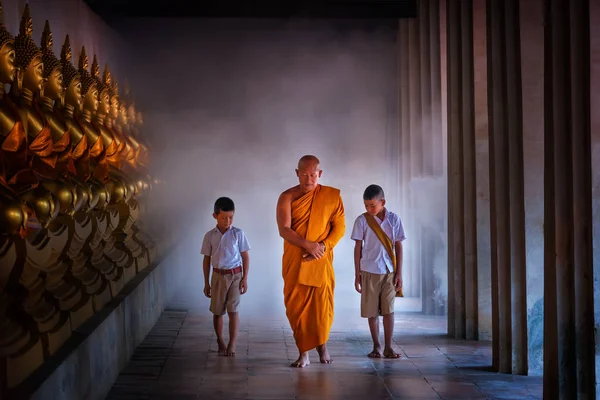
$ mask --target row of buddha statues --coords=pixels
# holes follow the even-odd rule
[[[9,391],[19,385],[62,347],[78,328],[111,301],[136,274],[148,267],[156,256],[156,244],[144,228],[142,216],[152,183],[148,170],[149,150],[141,135],[142,119],[128,95],[120,96],[117,83],[106,65],[102,74],[95,54],[90,70],[85,48],[81,49],[77,68],[73,65],[70,38],[66,36],[59,59],[53,51],[53,37],[47,20],[38,46],[33,38],[33,22],[26,4],[18,33],[15,37],[0,23],[0,351],[3,391]]]

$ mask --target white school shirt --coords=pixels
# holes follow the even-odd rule
[[[360,262],[360,270],[375,274],[386,274],[388,271],[393,273],[393,261],[389,256],[384,246],[375,233],[369,226],[365,216],[362,214],[356,218],[351,236],[351,240],[363,240],[362,255]],[[395,243],[406,239],[402,223],[400,217],[396,214],[386,209],[383,221],[374,215],[375,220],[381,227],[387,236]]]
[[[222,235],[217,226],[205,234],[202,245],[201,254],[211,257],[211,264],[213,268],[226,269],[232,269],[242,265],[241,253],[250,250],[250,246],[245,234],[242,229],[232,226]]]

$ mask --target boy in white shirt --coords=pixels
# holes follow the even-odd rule
[[[205,282],[204,294],[211,299],[209,309],[214,314],[213,323],[217,337],[219,354],[227,356],[234,356],[239,322],[238,309],[241,294],[247,293],[247,279],[249,267],[249,255],[250,245],[242,229],[232,226],[235,209],[234,202],[226,197],[221,197],[215,201],[213,217],[218,221],[216,227],[205,234],[201,251],[204,256],[203,265],[204,278]],[[222,333],[223,327],[223,316],[227,312],[229,316],[229,343],[226,348]],[[212,264],[213,270],[212,278],[209,282],[210,268]]]
[[[361,295],[361,317],[367,318],[374,345],[373,351],[367,355],[372,358],[400,358],[399,354],[394,351],[391,346],[394,324],[394,302],[396,296],[402,296],[402,242],[405,238],[404,230],[399,216],[385,208],[385,197],[383,189],[377,185],[369,185],[362,195],[367,212],[356,218],[351,237],[355,242],[354,256],[356,277],[355,278],[355,288]],[[384,348],[382,353],[379,338],[379,315],[383,315],[384,337]]]

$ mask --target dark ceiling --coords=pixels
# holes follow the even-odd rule
[[[240,18],[244,17],[255,18],[291,18],[295,17],[306,18],[387,18],[394,19],[415,17],[417,12],[416,0],[267,0],[84,0],[94,11],[107,21],[115,18],[132,17],[221,17]]]

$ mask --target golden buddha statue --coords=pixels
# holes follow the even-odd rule
[[[82,202],[77,203],[78,187],[80,194],[85,194],[80,185],[76,186],[67,175],[76,175],[76,173],[71,155],[71,137],[67,126],[63,118],[59,114],[56,108],[63,103],[65,91],[63,84],[62,66],[52,50],[53,40],[48,20],[45,25],[42,37],[41,46],[42,54],[44,86],[40,94],[39,104],[44,117],[49,126],[53,142],[53,151],[57,156],[54,172],[54,180],[48,183],[44,183],[45,187],[54,193],[58,200],[61,213],[71,215],[75,210],[76,205],[82,207]]]
[[[111,298],[108,282],[97,271],[92,265],[90,252],[85,249],[92,240],[99,242],[107,222],[102,213],[108,204],[109,195],[105,186],[101,183],[91,179],[90,156],[89,158],[90,148],[87,137],[75,116],[75,111],[81,108],[82,100],[81,89],[82,85],[79,71],[71,64],[72,54],[69,36],[67,35],[61,51],[61,60],[63,76],[63,85],[66,87],[63,106],[60,112],[70,133],[71,141],[71,157],[75,166],[78,181],[85,182],[86,200],[83,208],[74,213],[74,233],[68,253],[69,258],[73,261],[72,266],[72,275],[85,286],[87,295],[92,296],[93,304],[93,309],[87,313],[100,310]],[[80,316],[71,315],[72,325],[79,326],[89,316],[85,314]]]
[[[111,97],[110,88],[101,80],[99,63],[95,54],[91,70],[91,77],[95,80],[99,100],[97,110],[93,115],[91,127],[104,143],[104,152],[101,156],[106,164],[108,171],[106,181],[106,186],[110,194],[110,205],[106,208],[110,216],[108,226],[103,237],[103,250],[107,259],[111,260],[117,268],[109,273],[108,268],[102,270],[111,283],[113,295],[117,294],[125,283],[135,276],[136,270],[134,265],[135,249],[130,249],[125,242],[127,238],[123,237],[122,230],[127,210],[120,206],[125,200],[128,190],[126,182],[129,178],[120,172],[118,168],[120,164],[119,155],[120,144],[115,138],[115,134],[105,126],[111,109]]]
[[[20,33],[15,39],[15,61],[17,68],[16,84],[11,85],[11,100],[14,100],[28,139],[28,156],[30,165],[38,177],[49,179],[53,179],[53,170],[56,164],[57,158],[53,151],[53,143],[49,126],[34,100],[34,96],[41,91],[44,83],[42,53],[33,40],[32,35],[33,24],[28,6],[26,4],[20,26]],[[40,220],[48,216],[37,215]]]

